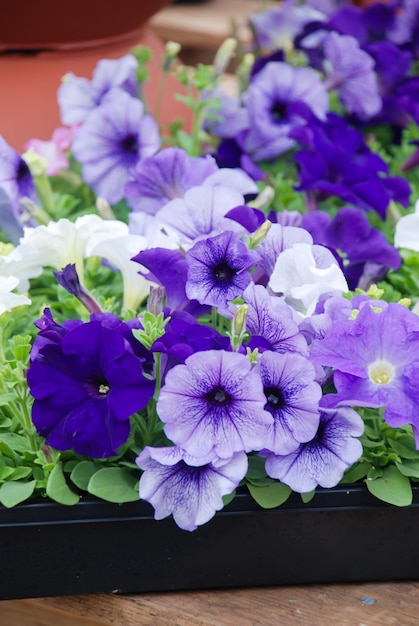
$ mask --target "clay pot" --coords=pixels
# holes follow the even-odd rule
[[[2,87],[0,102],[0,132],[11,145],[20,151],[26,141],[34,137],[47,140],[60,122],[56,93],[63,75],[70,71],[77,75],[90,78],[97,62],[104,58],[118,58],[127,53],[136,45],[143,45],[152,48],[153,58],[150,64],[150,79],[145,93],[152,111],[161,78],[160,62],[164,47],[162,42],[147,28],[147,19],[171,0],[156,0],[149,2],[142,0],[119,0],[111,5],[103,0],[73,0],[69,3],[62,3],[55,0],[43,0],[43,2],[26,2],[22,10],[22,3],[10,3],[2,12],[0,23],[0,76]],[[162,111],[160,122],[165,124],[188,114],[184,106],[174,100],[173,95],[180,87],[174,79],[169,79],[166,89],[165,106]]]

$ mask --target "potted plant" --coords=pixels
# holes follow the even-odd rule
[[[417,123],[414,27],[408,8],[377,4],[362,10],[349,6],[329,12],[284,5],[250,17],[255,42],[248,48],[231,38],[219,49],[212,66],[176,66],[178,46],[168,43],[162,59],[162,99],[165,76],[175,71],[193,118],[190,133],[179,123],[159,127],[159,105],[151,111],[143,101],[147,52],[142,47],[117,60],[102,59],[92,77],[69,76],[57,90],[62,122],[50,141],[31,139],[23,156],[2,140],[0,153],[2,358],[0,374],[0,531],[2,555],[10,565],[1,593],[5,598],[59,594],[170,589],[416,577],[419,548],[414,534],[419,516],[416,484],[419,474],[417,403],[419,356],[418,284],[419,248]],[[220,92],[219,78],[236,50],[238,94]],[[396,532],[405,542],[388,541]]]

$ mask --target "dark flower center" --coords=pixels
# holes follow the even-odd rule
[[[89,396],[98,399],[103,399],[107,397],[110,391],[110,387],[108,383],[105,379],[94,381],[83,384]]]
[[[24,182],[27,178],[30,178],[30,171],[28,166],[24,159],[20,159],[16,174],[16,179],[18,183]]]
[[[132,134],[131,134],[127,136],[120,142],[120,146],[123,152],[129,154],[137,154],[138,150],[138,141],[136,135]]]
[[[207,393],[205,397],[208,402],[212,404],[225,406],[231,402],[232,398],[225,390],[222,386],[218,386],[213,388],[210,392]]]
[[[236,275],[236,270],[228,266],[226,262],[222,262],[213,268],[213,272],[215,279],[220,282],[228,282]]]
[[[275,101],[271,109],[271,115],[272,119],[275,123],[279,123],[283,121],[287,114],[287,104],[283,102],[279,101]]]
[[[266,409],[272,411],[276,411],[283,408],[285,404],[285,400],[281,390],[275,387],[264,387],[264,393],[267,400]]]

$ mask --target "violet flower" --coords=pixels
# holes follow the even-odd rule
[[[316,340],[311,350],[310,358],[316,364],[335,368],[334,381],[337,391],[335,398],[335,406],[342,403],[354,406],[384,407],[384,418],[390,426],[395,427],[407,424],[412,424],[417,444],[419,444],[419,422],[417,408],[419,397],[419,317],[403,306],[392,302],[380,310],[380,305],[373,300],[371,304],[364,304],[355,319],[336,321],[322,340]]]
[[[165,434],[176,444],[192,456],[201,458],[213,453],[213,458],[229,459],[235,453],[241,451],[247,452],[263,448],[266,437],[266,426],[273,422],[273,417],[263,409],[266,401],[261,380],[256,371],[252,370],[250,360],[242,354],[220,350],[211,350],[196,353],[186,359],[185,364],[178,365],[168,372],[157,403],[157,411],[160,418],[165,424]]]
[[[99,106],[106,95],[112,88],[120,88],[133,97],[138,96],[139,87],[136,74],[138,63],[133,55],[128,54],[118,59],[104,59],[99,62],[94,70],[92,80],[76,76],[71,72],[66,74],[61,85],[58,90],[58,100],[63,124],[70,126],[84,122],[90,111]]]
[[[259,256],[257,252],[247,249],[246,245],[231,231],[224,231],[218,235],[199,241],[187,252],[186,257],[188,265],[188,278],[186,284],[186,293],[189,299],[195,299],[202,304],[219,307],[226,307],[229,301],[240,295],[251,281],[250,269],[258,262]]]
[[[243,452],[238,452],[228,459],[210,462],[192,457],[179,447],[157,448],[146,447],[140,454],[136,461],[139,467],[144,470],[140,480],[139,490],[141,498],[151,503],[155,510],[155,519],[160,520],[172,514],[177,525],[184,530],[192,531],[212,518],[224,506],[222,496],[230,494],[244,477],[248,466],[247,455]]]
[[[40,435],[45,437],[47,444],[59,450],[73,449],[77,453],[97,458],[103,458],[117,454],[119,447],[127,440],[130,430],[129,416],[145,407],[153,394],[155,382],[143,373],[143,359],[136,354],[125,337],[131,332],[127,325],[111,314],[94,315],[88,323],[74,323],[70,320],[59,327],[51,319],[35,341],[31,363],[26,377],[34,400],[32,412],[32,420]]]
[[[356,115],[362,120],[367,120],[379,112],[382,104],[378,89],[377,79],[374,70],[374,61],[372,57],[360,48],[357,40],[352,37],[340,35],[333,31],[325,38],[323,43],[325,59],[324,68],[326,75],[326,87],[337,92],[346,111]]]
[[[360,416],[352,409],[346,406],[335,409],[321,408],[319,428],[312,440],[308,442],[300,444],[296,450],[286,455],[268,455],[265,462],[265,468],[268,476],[277,479],[286,484],[294,491],[301,493],[310,492],[318,486],[330,488],[338,484],[342,478],[345,470],[358,460],[362,453],[362,446],[357,437],[363,434],[364,424]]]
[[[301,114],[301,110],[307,108],[323,120],[328,109],[328,96],[326,90],[317,74],[309,68],[301,67],[293,67],[285,63],[277,62],[270,62],[255,77],[249,86],[246,96],[246,102],[249,115],[249,128],[244,140],[244,148],[256,162],[268,159],[273,159],[294,147],[297,143],[289,135],[292,128],[305,123],[305,116]]]
[[[0,189],[3,189],[10,200],[12,204],[14,216],[17,222],[24,216],[25,210],[22,205],[22,199],[27,198],[35,204],[39,205],[35,184],[32,175],[26,162],[15,149],[8,145],[4,138],[0,136]]]
[[[294,129],[293,136],[309,148],[296,153],[294,157],[299,166],[300,185],[296,189],[300,191],[316,191],[319,199],[337,195],[345,201],[367,211],[375,210],[384,220],[389,203],[392,199],[404,206],[408,205],[410,190],[408,182],[401,178],[387,176],[388,167],[383,160],[369,149],[361,133],[348,125],[344,119],[334,114],[329,114],[326,122],[314,121],[300,132],[300,129]]]
[[[283,354],[267,351],[262,354],[257,365],[263,384],[266,401],[265,410],[269,412],[274,419],[274,423],[268,427],[268,433],[265,445],[265,450],[281,455],[287,454],[297,449],[300,443],[309,441],[315,436],[319,423],[319,412],[318,407],[322,392],[320,385],[315,380],[315,368],[306,358],[298,354],[287,353]]]
[[[124,196],[124,186],[129,178],[131,169],[142,159],[149,157],[156,152],[160,145],[158,125],[150,115],[145,115],[143,103],[120,89],[112,89],[103,99],[100,105],[91,112],[76,133],[72,148],[74,156],[82,165],[83,178],[98,196],[103,196],[111,205],[119,202]]]

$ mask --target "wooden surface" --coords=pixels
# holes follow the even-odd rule
[[[167,593],[119,596],[113,595],[82,596],[6,601],[0,602],[0,626],[238,626],[416,626],[419,622],[419,583],[400,582],[396,583],[368,583],[364,584],[296,586],[256,589]]]

